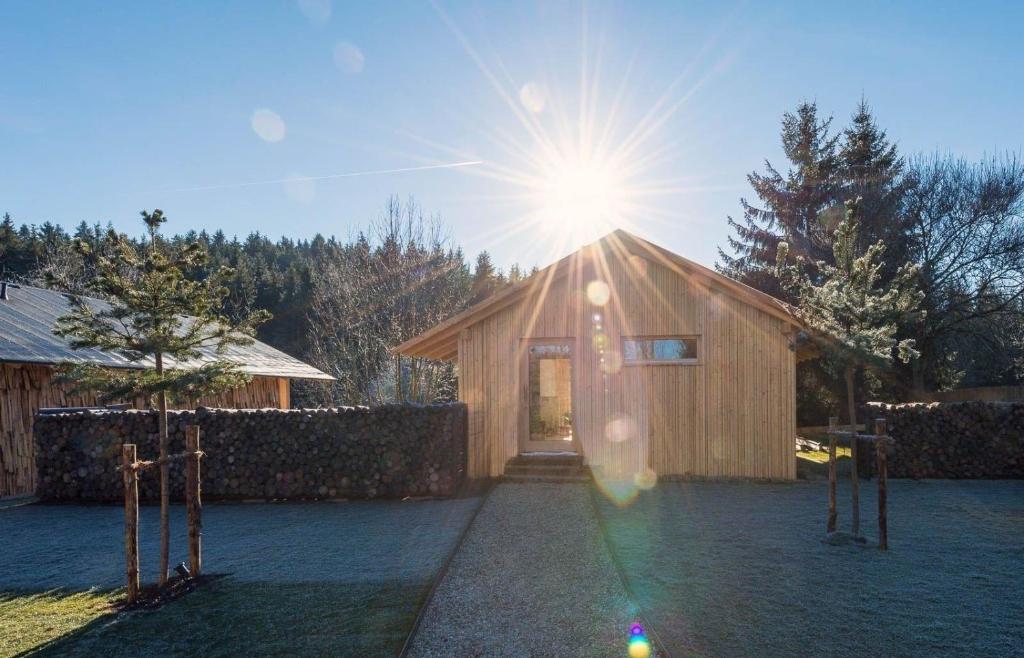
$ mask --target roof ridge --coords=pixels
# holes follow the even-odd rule
[[[789,306],[779,299],[736,280],[720,272],[680,255],[622,228],[618,227],[595,240],[585,244],[534,273],[525,279],[508,286],[393,348],[393,353],[406,353],[412,350],[426,348],[426,354],[416,354],[430,358],[443,353],[447,359],[451,357],[454,338],[448,335],[456,326],[470,326],[496,312],[531,288],[536,286],[545,275],[552,281],[557,269],[563,266],[573,258],[613,239],[643,247],[647,253],[635,254],[650,259],[653,255],[666,262],[659,263],[674,269],[679,276],[699,275],[721,286],[728,293],[778,318],[798,326],[803,326]]]

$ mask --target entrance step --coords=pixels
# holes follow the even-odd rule
[[[508,461],[507,465],[524,465],[528,466],[541,465],[553,465],[582,467],[583,463],[583,457],[577,453],[569,452],[528,452],[526,453],[521,453]]]
[[[509,460],[506,464],[504,471],[503,481],[510,482],[585,482],[591,480],[590,471],[583,464],[583,457],[575,453],[523,453]]]

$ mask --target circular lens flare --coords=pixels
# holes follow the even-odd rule
[[[586,289],[587,298],[593,305],[600,306],[604,306],[610,300],[610,288],[604,281],[596,280],[588,283]]]

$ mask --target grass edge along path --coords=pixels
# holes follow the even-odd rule
[[[413,623],[406,637],[401,650],[399,654],[400,658],[407,658],[416,635],[421,625],[426,612],[433,599],[438,588],[445,577],[454,558],[462,546],[480,511],[483,507],[494,488],[495,483],[490,481],[485,484],[478,503],[442,565],[432,580],[429,588],[420,605]]]

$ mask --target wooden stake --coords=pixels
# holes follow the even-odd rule
[[[851,365],[846,367],[845,372],[848,412],[850,425],[851,475],[851,534],[856,538],[860,536],[859,480],[858,471],[858,447],[856,412],[854,392],[854,367]]]
[[[875,425],[876,443],[876,464],[878,487],[878,508],[879,550],[887,550],[887,450],[886,421],[882,418],[878,418]]]
[[[829,417],[829,450],[828,473],[829,482],[828,487],[828,509],[827,532],[830,533],[835,532],[837,519],[836,495],[837,485],[836,439],[836,435],[831,432],[835,431],[838,421],[838,417]]]
[[[162,390],[157,394],[158,402],[159,418],[158,422],[159,438],[160,510],[160,550],[158,578],[158,585],[162,587],[167,581],[169,563],[170,527],[169,515],[170,493],[169,466],[167,462],[169,437],[168,432],[167,397],[166,391]],[[158,352],[155,356],[155,367],[157,374],[162,376],[163,370],[163,354]]]
[[[127,594],[129,604],[135,603],[138,598],[140,586],[139,573],[138,540],[138,523],[139,519],[138,496],[138,476],[134,466],[136,459],[136,444],[122,444],[123,479],[125,496],[125,547]]]
[[[199,426],[190,425],[185,427],[186,452],[191,453],[186,459],[186,499],[190,569],[192,576],[199,576],[201,571],[201,499],[199,439]]]

